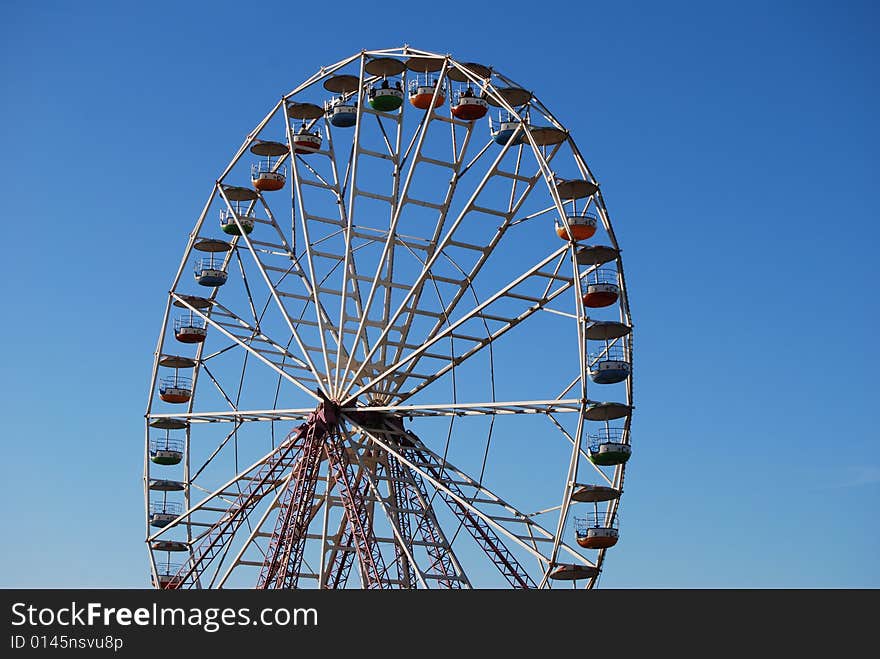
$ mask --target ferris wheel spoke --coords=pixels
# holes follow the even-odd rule
[[[549,550],[556,536],[490,490],[484,485],[431,451],[412,432],[386,425],[383,432],[395,435],[396,442],[385,440],[369,426],[360,427],[361,431],[379,446],[418,474],[436,489],[482,548],[514,587],[533,587],[534,583],[526,570],[498,536],[505,536],[545,566],[550,565],[552,560],[542,551]],[[593,567],[593,563],[567,544],[560,542],[559,547],[582,564]],[[353,422],[351,415],[344,416]]]
[[[239,250],[237,249],[238,237],[229,242],[232,247],[230,254],[235,259],[244,289],[247,300],[248,306],[252,316],[254,325],[259,325],[261,316],[265,314],[268,304],[263,309],[263,314],[258,314],[251,290],[246,269]],[[217,303],[216,297],[214,302]]]
[[[402,396],[409,397],[473,355],[508,331],[536,313],[571,287],[572,279],[542,271],[546,266],[559,258],[563,258],[569,247],[563,246],[540,261],[511,282],[426,341],[413,348],[409,354],[399,360],[347,398],[353,400],[381,382],[399,372],[404,366],[426,354],[431,358],[444,361],[444,365],[432,374],[422,377],[423,382]],[[427,352],[446,337],[469,344],[469,348],[459,355],[447,355]],[[479,321],[491,320],[502,325],[491,333],[481,337],[465,333],[463,326],[472,320]],[[540,291],[529,290],[522,292],[516,289],[545,281],[548,277],[559,284],[554,290],[542,296]],[[524,310],[516,315],[501,315],[489,313],[495,304],[516,305]],[[408,372],[411,378],[414,371]]]
[[[320,323],[314,320],[308,320],[304,318],[313,298],[311,292],[314,287],[299,266],[295,259],[291,262],[288,254],[283,253],[284,258],[291,264],[283,268],[274,268],[263,263],[264,269],[272,269],[278,271],[283,271],[281,275],[274,283],[278,296],[286,300],[306,301],[298,316],[292,316],[289,311],[285,310],[297,327],[320,327]],[[295,364],[295,369],[308,373],[309,379],[313,384],[319,384],[317,377],[312,377],[312,368],[290,352],[289,347],[299,335],[293,334],[287,343],[287,347],[282,347],[276,343],[273,347],[279,352],[283,352],[282,361],[286,361],[289,357]],[[281,285],[291,275],[295,275],[293,279],[299,280],[305,288],[305,295],[282,289]],[[326,310],[320,304],[318,312],[324,320],[325,325],[330,323]],[[307,352],[318,352],[321,356],[324,351],[320,348],[306,345],[301,339],[300,343],[306,347]],[[266,338],[263,331],[254,329],[255,340],[260,341]],[[318,290],[324,284],[322,282],[317,285]],[[346,352],[343,345],[342,350]],[[258,241],[253,241],[255,245]],[[239,318],[239,323],[243,322]]]
[[[583,400],[575,398],[559,398],[529,401],[502,401],[379,406],[349,406],[340,408],[340,413],[349,414],[376,412],[411,417],[461,416],[564,413],[580,412]],[[149,420],[170,419],[177,419],[189,421],[193,423],[245,423],[293,421],[303,421],[315,410],[312,408],[299,408],[285,409],[280,408],[265,410],[205,411],[196,411],[188,413],[153,413],[147,416]]]
[[[454,417],[504,415],[564,413],[580,412],[583,401],[579,399],[570,399],[559,398],[555,399],[528,401],[505,401],[427,404],[412,405],[360,406],[344,407],[340,409],[341,414],[368,415],[372,413],[391,414],[402,417]]]
[[[462,167],[467,148],[473,133],[473,123],[467,123],[460,147],[456,145],[455,123],[450,123],[453,136],[453,161],[443,161],[425,158],[424,161],[448,167],[452,172],[452,177],[442,201],[436,205],[439,214],[432,236],[421,245],[397,239],[390,245],[386,277],[385,290],[380,327],[388,327],[391,322],[391,306],[394,283],[394,268],[395,244],[402,245],[423,270],[427,268],[427,262],[440,238],[447,219],[453,198],[464,171]],[[416,284],[409,310],[399,328],[399,338],[396,342],[387,340],[381,342],[380,363],[385,364],[389,357],[387,348],[392,347],[395,352],[392,359],[397,360],[405,345],[425,286],[429,279],[433,284],[439,300],[441,294],[437,288],[436,277],[430,277]],[[410,198],[406,202],[418,205],[424,202]],[[404,282],[396,285],[406,288]],[[481,157],[485,150],[480,153]]]
[[[217,390],[228,404],[231,410],[236,410],[236,404],[227,393],[222,385],[211,372],[206,363],[203,362],[200,366],[200,370],[204,372],[208,377]]]
[[[291,315],[283,301],[281,294],[274,284],[269,274],[269,270],[280,272],[284,278],[292,271],[298,269],[295,261],[291,262],[292,253],[269,209],[264,202],[264,207],[271,219],[265,222],[274,227],[280,235],[282,240],[281,247],[288,252],[288,264],[283,268],[266,264],[256,249],[247,232],[240,229],[241,237],[246,244],[255,265],[258,269],[285,322],[313,376],[320,381],[322,372],[315,366],[310,353],[301,337],[297,328],[298,324]],[[219,192],[226,202],[230,213],[235,213],[234,208],[221,186]],[[292,292],[287,292],[285,297],[303,300],[309,298]],[[322,322],[322,316],[319,309],[317,299],[314,299],[319,327]],[[320,334],[322,342],[324,341],[323,330]],[[329,390],[325,379],[324,384],[325,390]],[[323,352],[326,356],[326,349],[322,344]],[[325,363],[325,377],[328,370]],[[236,217],[236,223],[240,222]]]
[[[386,329],[360,366],[359,371],[369,362],[376,347],[381,346],[383,353],[386,349],[384,339],[398,317],[402,308],[391,319],[390,310],[392,289],[400,284],[394,281],[394,247],[398,238],[397,227],[406,206],[431,208],[438,213],[432,237],[426,241],[428,258],[433,253],[444,228],[452,199],[463,171],[462,165],[466,150],[472,134],[473,123],[458,121],[427,112],[405,155],[399,159],[398,170],[410,156],[410,152],[415,146],[415,153],[407,173],[402,192],[393,194],[392,200],[392,216],[383,253],[379,260],[370,290],[371,294],[366,305],[369,311],[374,300],[372,293],[377,290],[377,285],[381,284],[385,290],[382,319],[378,327]],[[422,162],[451,169],[452,177],[447,187],[445,197],[437,203],[415,198],[408,192],[418,164]],[[453,131],[453,159],[449,161],[422,155],[421,149],[431,119],[450,123]],[[412,295],[424,285],[424,277],[431,265],[420,259],[423,268],[419,280],[410,287],[410,292],[400,307],[404,307]],[[465,129],[460,148],[455,143],[454,125],[460,125]],[[366,319],[362,319],[358,332],[363,332]],[[351,372],[352,364],[347,364],[346,375]],[[384,268],[387,274],[384,280],[380,278]],[[352,379],[357,382],[358,374]],[[394,331],[402,331],[394,326]],[[445,63],[440,78],[445,70]],[[400,198],[404,203],[397,203]],[[439,80],[435,92],[439,87]]]
[[[582,377],[580,373],[575,376],[573,380],[558,394],[558,398],[562,398],[570,393],[569,392],[581,383]]]
[[[268,239],[258,240],[241,229],[238,210],[234,210],[223,187],[218,185],[218,189],[227,206],[227,210],[234,218],[241,234],[233,239],[234,244],[243,241],[270,293],[270,300],[274,301],[292,333],[292,338],[296,341],[313,372],[317,373],[308,351],[303,349],[303,343],[294,325],[299,326],[305,324],[302,318],[295,320],[282,300],[289,299],[308,302],[311,298],[310,282],[300,266],[288,241],[265,200],[260,196],[252,203],[242,217],[246,217],[256,223],[268,226],[275,235],[277,242]],[[306,289],[305,295],[280,288],[287,278],[300,281]],[[269,219],[253,218],[252,210],[258,200]],[[269,258],[282,259],[280,267],[269,262]],[[274,281],[269,272],[277,274]]]
[[[402,115],[392,116],[389,117],[386,113],[371,110],[368,112],[376,118],[376,125],[380,133],[385,148],[385,152],[374,152],[370,150],[361,148],[360,153],[364,155],[371,155],[375,157],[389,158],[394,162],[396,159],[396,154],[399,149],[392,145],[391,140],[386,129],[383,119],[386,119],[396,124],[398,128],[402,127]],[[362,111],[367,112],[366,107]]]
[[[289,459],[286,455],[293,449],[296,453],[300,449],[289,439],[255,463],[239,472],[235,476],[219,487],[213,490],[207,490],[194,482],[194,476],[191,483],[192,487],[203,491],[206,495],[197,503],[192,505],[174,519],[149,536],[148,540],[154,540],[162,537],[173,527],[181,523],[193,524],[209,529],[201,535],[207,535],[216,524],[192,520],[195,514],[202,512],[214,513],[219,512],[227,512],[228,507],[221,510],[210,505],[215,502],[225,502],[230,505],[235,503],[242,490],[233,489],[243,481],[254,481],[254,472],[265,468],[267,464],[273,463],[280,459]],[[267,481],[267,485],[274,489],[273,483]],[[227,435],[227,439],[234,434],[234,430]]]
[[[600,467],[589,460],[589,455],[582,447],[578,447],[578,453],[579,457],[592,467],[602,480],[604,480],[608,485],[613,487],[614,483]],[[547,417],[559,431],[573,446],[577,443],[575,439],[552,414],[548,414]],[[572,482],[575,480],[572,477]]]
[[[332,291],[325,283],[335,269],[342,263],[342,278],[346,279],[354,265],[348,262],[348,254],[351,247],[350,233],[346,233],[347,225],[344,196],[336,162],[332,131],[327,126],[328,148],[325,154],[331,167],[331,176],[325,178],[313,167],[307,163],[302,163],[312,179],[305,177],[299,166],[301,159],[295,160],[292,169],[304,246],[305,258],[308,270],[308,290],[315,310],[317,327],[327,380],[327,392],[333,392],[334,374],[341,359],[348,354],[343,337],[344,324],[336,325],[321,300],[321,294]],[[339,215],[336,220],[308,210],[304,202],[303,185],[327,192],[331,197]],[[356,309],[360,309],[360,294],[355,273],[354,285],[351,290],[345,285],[338,289],[342,305],[351,298]],[[312,237],[310,228],[313,224],[317,226],[329,226],[333,231],[330,236]],[[328,340],[335,344],[336,359],[331,362],[331,349]],[[334,248],[341,238],[345,244]]]
[[[227,307],[215,301],[209,314],[204,314],[196,310],[198,315],[209,322],[226,336],[234,341],[235,345],[246,347],[256,343],[268,345],[272,350],[265,350],[266,353],[283,359],[298,367],[311,373],[307,363],[289,351],[287,347],[282,345],[263,333],[259,322],[252,324],[244,319]],[[204,362],[228,351],[228,347],[224,349],[206,357]]]
[[[541,292],[523,294],[513,291],[517,284],[495,294],[486,301],[418,347],[414,346],[413,352],[397,361],[380,378],[391,376],[401,384],[414,375],[421,356],[445,361],[444,365],[428,376],[420,375],[418,384],[398,395],[398,400],[403,401],[410,398],[520,324],[541,311],[552,311],[548,305],[570,289],[572,279],[558,275],[558,268],[553,272],[535,272],[535,277],[547,279],[546,288]],[[430,353],[426,350],[448,337],[466,344],[466,350],[455,355],[450,346],[450,354]],[[485,335],[481,336],[468,335],[456,332],[457,328],[472,320],[482,321]],[[509,310],[499,313],[489,313],[493,304],[499,305],[513,300],[522,305],[521,312],[515,315]],[[589,270],[578,274],[581,280],[588,276]],[[496,327],[490,331],[488,322],[496,323]],[[555,288],[551,288],[555,282],[564,282]],[[576,383],[582,381],[579,375]],[[400,369],[401,373],[394,375]]]
[[[223,514],[217,522],[213,523],[198,545],[192,548],[189,560],[177,573],[170,584],[177,588],[191,588],[197,585],[199,577],[222,551],[239,527],[264,496],[275,489],[282,474],[292,467],[299,455],[307,427],[305,423],[290,435],[287,440],[268,456],[222,487],[217,494],[221,493],[244,478],[248,479],[247,485],[238,493],[234,501]]]
[[[221,316],[225,320],[217,320],[215,326],[220,326],[226,329],[230,334],[232,339],[240,346],[250,346],[252,351],[282,360],[273,364],[282,369],[292,369],[296,372],[308,375],[299,375],[298,379],[318,384],[310,365],[289,351],[289,344],[293,342],[292,336],[285,346],[268,336],[263,327],[259,324],[252,326],[223,305],[215,303],[212,316]],[[267,346],[259,349],[254,344]],[[216,309],[222,310],[217,313]]]
[[[314,412],[314,408],[293,408],[287,409],[250,410],[240,409],[232,411],[227,410],[217,411],[194,411],[182,413],[151,413],[147,415],[148,421],[168,420],[181,421],[194,424],[211,423],[246,423],[296,421],[306,420]]]
[[[522,163],[522,149],[519,150],[514,170],[510,172],[501,169],[497,161],[478,186],[478,190],[482,189],[490,178],[495,176],[511,180],[510,195],[507,207],[497,210],[476,205],[477,194],[462,212],[462,216],[469,212],[497,216],[501,222],[495,233],[485,246],[471,244],[458,240],[449,242],[441,247],[440,251],[453,265],[462,279],[446,281],[454,286],[453,298],[446,304],[441,304],[442,311],[435,315],[436,323],[424,338],[429,339],[436,335],[452,315],[466,292],[473,287],[473,283],[488,260],[510,227],[515,223],[514,219],[541,178],[542,170],[531,176],[525,176],[521,173]],[[408,312],[408,317],[404,324],[406,331],[399,342],[394,360],[400,359],[404,349],[413,318],[420,308],[419,304],[423,290],[422,286],[416,294]],[[448,251],[451,247],[478,255],[477,259],[468,272],[464,271]],[[546,158],[547,164],[554,158],[559,148],[558,144]],[[525,184],[525,189],[516,197],[517,185],[520,181]]]
[[[311,380],[318,382],[316,378],[305,376],[296,377],[283,368],[284,362],[280,364],[270,359],[267,355],[278,356],[291,360],[288,368],[297,365],[305,371],[307,367],[300,360],[278,344],[269,339],[256,329],[251,327],[239,317],[224,307],[222,313],[227,319],[239,321],[235,324],[219,321],[195,306],[185,297],[172,291],[172,296],[193,314],[215,329],[281,376],[296,386],[315,400],[320,400],[319,396],[303,382]],[[262,338],[267,345],[271,346],[272,350],[255,348],[252,344],[258,335]],[[248,335],[239,335],[230,330],[236,327],[250,331]],[[306,371],[312,373],[310,368]]]
[[[227,433],[223,440],[221,440],[215,448],[204,461],[201,466],[194,470],[189,477],[190,484],[194,485],[202,473],[212,462],[235,435],[241,424],[240,422],[236,422],[231,431]],[[207,494],[211,492],[205,490]]]
[[[419,357],[414,358],[393,377],[399,393],[407,379],[415,376],[421,381],[407,392],[398,395],[398,400],[403,401],[413,396],[484,348],[538,311],[553,311],[548,305],[568,290],[571,279],[559,275],[560,267],[565,260],[565,255],[561,255],[553,271],[536,271],[535,277],[546,282],[543,290],[529,291],[528,295],[513,291],[517,284],[494,298],[490,297],[485,305],[478,304],[471,315],[457,321],[458,326],[473,320],[480,323],[479,335],[466,335],[454,333],[449,325],[443,335],[436,334],[441,326],[437,325],[425,341],[431,341],[436,338],[438,342],[449,335],[449,354],[424,352],[425,357],[443,361],[444,365],[428,376],[416,374],[415,370],[420,361]],[[515,315],[508,307],[500,313],[486,313],[486,309],[494,304],[503,304],[512,300],[522,308],[524,302],[531,302],[530,306]],[[461,340],[469,347],[463,352],[455,355],[452,340]],[[564,283],[554,290],[553,285],[560,281]],[[402,365],[406,361],[398,357],[397,364]],[[490,329],[489,323],[495,324],[495,330]],[[419,347],[406,345],[417,351]]]
[[[339,210],[343,228],[343,235],[345,243],[343,258],[342,280],[337,330],[337,347],[344,344],[343,334],[349,314],[347,312],[350,285],[355,309],[355,317],[364,316],[364,311],[358,281],[356,264],[352,250],[353,217],[357,190],[357,177],[361,151],[360,139],[364,106],[364,102],[358,102],[357,106],[351,155],[344,180],[337,183],[340,205]],[[365,64],[366,54],[361,54],[357,89],[359,98],[364,87]],[[332,380],[334,393],[338,383],[340,364],[342,360],[342,349],[337,351]],[[354,352],[358,337],[356,337],[351,351]],[[344,205],[344,198],[347,191],[349,200]],[[328,380],[331,379],[328,366]],[[334,165],[334,176],[337,171]]]
[[[330,319],[329,314],[320,299],[320,294],[338,266],[342,264],[342,258],[329,253],[322,253],[313,249],[314,256],[320,256],[336,262],[331,264],[321,280],[315,285],[308,284],[307,289],[317,291],[319,304],[318,311],[324,323],[319,323],[315,321],[304,321],[303,317],[308,309],[313,306],[310,302],[304,307],[299,319],[300,323],[317,327],[321,331],[329,334],[332,341],[337,343],[336,350],[338,355],[342,355],[342,359],[348,358],[349,350],[344,342],[338,343],[339,338],[335,331],[335,327]],[[333,349],[329,347],[330,353],[326,357],[326,361],[333,371],[339,358],[331,360]],[[316,352],[325,350],[322,348],[309,346],[310,350]],[[317,245],[310,245],[311,249]],[[358,247],[352,249],[357,252]]]
[[[436,517],[426,488],[420,477],[391,455],[387,457],[389,465],[389,476],[396,485],[395,493],[400,507],[416,511],[417,534],[428,555],[429,564],[425,572],[431,578],[436,580],[440,586],[447,588],[470,588],[471,584],[442,529]],[[403,518],[409,518],[406,513]]]
[[[273,498],[259,520],[253,527],[249,535],[217,584],[217,588],[223,588],[237,567],[245,565],[257,565],[256,561],[248,561],[244,558],[249,549],[256,547],[259,552],[261,560],[258,565],[262,566],[267,552],[258,547],[257,540],[260,535],[267,532],[262,530],[266,527],[270,516],[277,511],[281,498],[287,491],[291,480],[294,476],[296,469],[292,469],[282,483],[277,487]]]
[[[354,340],[356,344],[365,333],[370,320],[370,312],[381,288],[383,293],[381,317],[377,319],[380,329],[387,322],[393,288],[397,283],[393,281],[394,263],[394,248],[398,235],[398,227],[404,210],[408,205],[428,206],[438,211],[439,216],[436,223],[435,236],[441,231],[457,181],[462,158],[450,163],[427,157],[422,154],[422,148],[430,126],[437,115],[433,112],[425,112],[405,153],[400,155],[400,127],[396,144],[397,152],[391,157],[394,168],[394,189],[389,197],[352,186],[350,203],[353,207],[356,194],[370,198],[383,200],[390,204],[390,222],[385,232],[386,237],[381,254],[378,259],[366,299],[360,314]],[[410,196],[410,191],[417,167],[422,162],[451,168],[454,176],[447,189],[446,198],[442,203],[436,204]],[[337,375],[338,383],[343,383],[353,366],[353,352],[349,357],[341,376]],[[402,187],[398,190],[397,186],[400,174],[411,155],[412,157]],[[440,88],[446,69],[444,61],[435,89],[433,101]],[[366,356],[359,369],[371,359],[375,351],[376,345],[365,349]],[[356,160],[365,152],[356,141]],[[465,140],[469,138],[472,126],[468,126]]]
[[[393,455],[415,473],[430,482],[477,543],[513,587],[518,588],[532,588],[536,585],[525,569],[507,548],[494,530],[486,524],[489,520],[484,518],[482,513],[478,513],[463,495],[461,489],[431,463],[424,462],[422,457],[415,455],[413,451],[401,447],[401,453],[407,457]],[[497,520],[493,519],[491,523],[501,528]]]
[[[534,188],[543,170],[527,180],[526,188],[514,203],[513,194],[519,175],[515,172],[511,173],[500,171],[500,162],[509,145],[505,146],[499,154],[438,246],[425,263],[394,315],[390,318],[373,348],[342,392],[346,396],[356,383],[367,362],[372,356],[378,345],[386,341],[390,330],[395,329],[402,334],[398,342],[398,355],[402,353],[414,317],[419,313],[436,318],[436,324],[428,335],[428,339],[437,335],[440,328],[448,322],[449,316],[473,282],[508,229],[513,218]],[[486,214],[502,217],[502,223],[486,246],[478,245],[453,239],[464,218],[470,213]],[[513,178],[514,184],[511,193],[511,203],[507,210],[498,211],[476,204],[491,177],[500,173]],[[466,250],[479,255],[467,276],[460,280],[451,279],[432,272],[439,257],[452,258],[446,251],[449,247]],[[418,307],[426,281],[431,277],[458,286],[453,299],[439,311],[432,312]],[[401,328],[393,325],[403,312],[407,314]],[[551,160],[558,149],[558,144],[545,161]],[[565,252],[565,248],[561,248],[557,253]]]

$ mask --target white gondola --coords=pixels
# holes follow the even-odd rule
[[[182,504],[176,502],[158,501],[153,501],[150,506],[150,525],[159,528],[163,528],[169,524],[182,514]]]

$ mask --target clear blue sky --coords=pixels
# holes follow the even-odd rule
[[[414,47],[490,64],[530,86],[572,132],[603,187],[623,253],[636,330],[636,452],[628,470],[621,541],[606,562],[601,587],[880,587],[880,453],[876,420],[878,237],[878,13],[868,2],[612,3],[335,3],[325,12],[319,4],[64,2],[7,4],[0,30],[0,121],[6,246],[0,266],[5,292],[2,422],[3,443],[0,587],[145,587],[148,571],[143,543],[142,434],[149,372],[166,293],[194,219],[212,182],[243,138],[278,98],[316,70],[364,48]]]

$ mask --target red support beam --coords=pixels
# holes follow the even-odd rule
[[[354,471],[346,454],[344,445],[338,433],[332,432],[327,436],[326,443],[330,471],[335,472],[346,517],[359,562],[364,588],[383,588],[386,568],[380,549],[375,540],[371,519],[366,503],[369,496],[370,485],[368,478],[362,478],[358,484]]]
[[[411,498],[411,494],[406,482],[403,467],[393,456],[387,455],[389,487],[396,510],[394,518],[401,536],[395,543],[396,564],[399,581],[413,589],[418,587],[415,571],[402,546],[403,543],[412,550],[412,542],[413,538],[410,520],[411,513],[406,512],[414,508]]]
[[[488,523],[442,489],[437,488],[439,494],[481,548],[513,587],[524,589],[537,587],[523,566],[509,550]],[[403,454],[415,463],[426,462],[425,468],[434,479],[443,484],[459,498],[467,499],[465,493],[452,481],[455,479],[446,480],[442,463],[429,454],[425,454],[403,447]]]
[[[305,547],[306,533],[313,516],[313,504],[321,458],[324,453],[323,441],[326,434],[315,425],[310,428],[301,459],[296,466],[294,475],[289,484],[277,519],[275,529],[266,555],[257,586],[258,589],[279,588],[296,588],[298,584],[299,569]]]
[[[432,563],[427,572],[434,570],[446,577],[438,582],[449,589],[459,589],[464,587],[464,583],[459,576],[451,556],[451,548],[446,545],[446,540],[440,531],[439,524],[430,503],[430,499],[420,476],[401,463],[393,456],[389,456],[389,461],[394,461],[407,476],[407,492],[410,505],[422,507],[422,513],[418,519],[417,531],[426,545],[426,549]]]
[[[282,474],[293,466],[299,454],[310,425],[308,421],[294,430],[276,450],[274,454],[258,468],[247,485],[241,491],[218,521],[209,529],[197,546],[193,548],[190,558],[167,584],[165,589],[178,589],[199,588],[201,576],[222,550],[261,499],[275,488]]]

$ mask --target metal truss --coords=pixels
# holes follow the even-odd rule
[[[210,189],[170,286],[152,366],[145,419],[144,495],[151,578],[161,588],[479,588],[498,579],[512,588],[595,587],[609,550],[584,549],[573,542],[572,521],[586,484],[605,487],[604,520],[616,521],[627,463],[604,465],[591,461],[589,438],[604,435],[630,446],[633,404],[633,326],[619,245],[599,184],[568,131],[531,90],[494,68],[407,46],[361,51],[320,69],[280,99],[246,136]],[[516,128],[503,139],[449,110],[467,87]],[[406,91],[413,80],[431,90],[425,110],[403,98],[400,109],[373,108],[367,92],[392,80]],[[521,460],[535,460],[545,475],[526,491],[511,491],[502,471],[532,432],[538,434]],[[210,252],[225,275],[224,284],[202,288],[185,273],[201,252]],[[255,153],[272,153],[261,167],[284,178],[285,191],[260,190],[250,179],[247,160]],[[618,297],[605,308],[589,308],[583,294],[588,281],[600,275],[618,283]],[[190,399],[174,405],[162,398],[157,385],[170,369],[191,378]],[[631,370],[611,387],[592,382],[589,372],[616,355],[624,355]],[[174,333],[175,312],[204,329],[205,340],[187,345]],[[336,103],[352,107],[353,125],[342,126],[321,106],[331,92]],[[596,233],[590,239],[574,237],[575,222],[595,215]],[[320,145],[304,151],[296,140],[301,131],[320,136]],[[158,457],[150,449],[163,439],[182,450]],[[554,356],[513,369],[534,351]],[[181,513],[155,517],[157,502]],[[181,568],[170,570],[173,551],[183,558]]]

